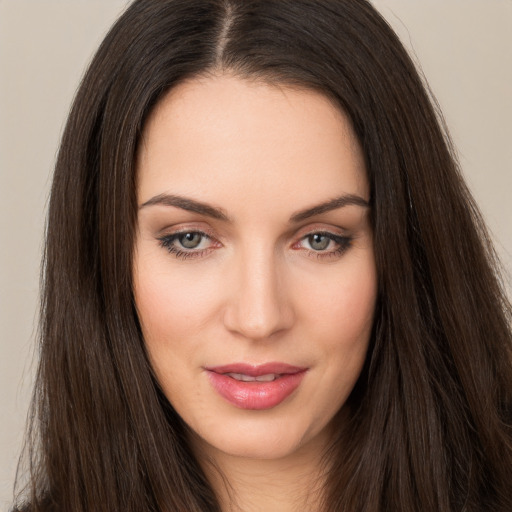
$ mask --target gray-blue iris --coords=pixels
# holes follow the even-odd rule
[[[328,247],[330,242],[330,238],[324,235],[320,234],[313,234],[308,237],[308,241],[312,249],[317,250],[324,250]]]
[[[202,234],[198,233],[190,232],[191,233],[186,233],[180,236],[179,239],[180,244],[185,248],[189,249],[193,249],[197,247],[200,243],[202,239]]]

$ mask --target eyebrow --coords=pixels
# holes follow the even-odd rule
[[[298,211],[290,217],[290,221],[294,223],[300,222],[311,217],[334,210],[340,208],[351,205],[359,206],[365,208],[369,208],[369,202],[359,196],[352,194],[346,194],[320,204],[313,207]]]
[[[170,206],[211,217],[219,220],[226,221],[230,220],[227,214],[220,208],[215,207],[202,202],[181,196],[164,194],[160,194],[150,199],[141,205],[139,208],[140,209],[150,206],[157,205]]]
[[[181,196],[165,194],[160,194],[153,197],[141,205],[139,209],[155,205],[169,206],[178,208],[214,218],[223,221],[230,221],[229,216],[221,208],[215,207],[205,203]],[[352,205],[368,208],[370,203],[358,195],[346,194],[312,207],[296,212],[290,218],[290,222],[297,223],[314,216],[347,206]]]

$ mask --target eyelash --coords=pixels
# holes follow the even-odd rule
[[[333,258],[334,257],[340,256],[348,250],[352,244],[353,238],[349,236],[339,235],[326,231],[313,231],[301,237],[298,243],[294,244],[294,248],[298,244],[313,236],[319,236],[326,237],[338,246],[335,250],[327,251],[316,251],[313,249],[301,249],[310,252],[312,257],[319,259]]]
[[[338,256],[340,256],[348,250],[352,244],[353,238],[348,236],[337,235],[333,233],[325,231],[314,231],[301,237],[301,239],[293,245],[293,248],[306,251],[310,253],[310,257],[314,257],[318,259],[332,258]],[[210,251],[211,247],[200,249],[179,249],[174,244],[179,238],[185,235],[190,234],[200,235],[203,239],[212,240],[211,236],[204,232],[199,230],[188,230],[177,232],[167,235],[158,238],[161,246],[177,258],[185,260],[196,258],[200,258]],[[316,251],[313,249],[300,248],[296,246],[314,235],[326,237],[331,241],[337,244],[338,247],[334,250],[328,251]]]
[[[176,247],[173,243],[181,237],[188,234],[199,234],[203,239],[212,240],[211,236],[204,232],[199,230],[188,230],[177,232],[158,238],[160,245],[177,258],[185,260],[188,259],[200,257],[210,250],[210,247],[203,249],[196,250],[192,249],[186,250],[185,248],[182,250]]]

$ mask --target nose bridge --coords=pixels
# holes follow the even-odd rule
[[[292,320],[292,314],[283,285],[283,276],[280,270],[280,262],[272,247],[262,243],[258,244],[253,244],[245,250],[240,251],[235,263],[236,267],[233,271],[235,278],[226,313],[226,327],[231,331],[235,331],[247,338],[254,339],[263,339],[268,338],[277,332],[289,327]]]

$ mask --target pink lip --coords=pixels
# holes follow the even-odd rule
[[[210,382],[215,390],[226,400],[237,407],[242,409],[259,410],[270,409],[280,404],[297,389],[306,373],[307,369],[282,363],[268,363],[260,365],[251,365],[243,363],[236,363],[227,365],[206,368]],[[279,374],[278,378],[269,382],[248,382],[236,380],[226,373],[233,373],[256,377],[271,374]]]

